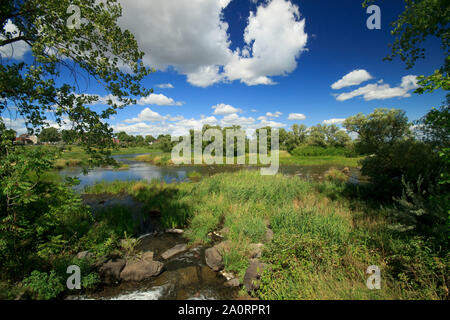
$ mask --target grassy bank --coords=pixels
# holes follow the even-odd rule
[[[305,166],[324,165],[334,166],[353,167],[357,167],[359,160],[363,159],[360,157],[348,157],[340,155],[324,156],[298,156],[292,155],[285,151],[280,151],[280,158],[279,156],[280,165],[301,165]],[[133,160],[141,161],[160,166],[173,166],[174,164],[171,159],[171,153],[162,153],[160,154],[147,154],[136,156]],[[246,163],[249,164],[249,155],[246,153]],[[226,163],[226,158],[224,157],[223,163]],[[237,162],[235,157],[234,163]]]
[[[258,172],[241,171],[236,173],[225,173],[202,179],[197,183],[185,183],[174,185],[167,185],[159,183],[131,182],[102,183],[88,189],[87,193],[129,193],[145,204],[145,209],[160,210],[164,227],[186,227],[186,235],[192,243],[211,244],[210,232],[220,230],[231,243],[232,250],[224,257],[225,269],[237,274],[242,278],[248,265],[249,244],[263,242],[267,226],[271,227],[274,233],[273,242],[266,244],[262,259],[272,266],[263,275],[261,289],[254,295],[264,299],[448,299],[449,253],[443,249],[433,248],[429,242],[413,234],[396,231],[390,218],[396,209],[391,206],[384,206],[362,199],[363,189],[340,182],[311,183],[296,177],[278,176],[261,176]],[[371,265],[379,265],[382,275],[382,290],[369,290],[366,286],[366,268]]]

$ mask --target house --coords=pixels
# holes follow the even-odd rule
[[[31,144],[35,145],[38,143],[38,139],[36,135],[33,135],[23,134],[16,138],[15,139],[15,143],[24,144]]]

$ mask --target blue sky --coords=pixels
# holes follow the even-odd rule
[[[405,109],[410,120],[421,118],[431,107],[440,105],[445,95],[443,91],[422,95],[414,94],[415,76],[430,73],[443,63],[443,55],[437,40],[426,41],[426,60],[420,60],[414,68],[407,70],[399,58],[389,62],[382,60],[389,52],[388,44],[393,42],[390,23],[403,11],[403,0],[377,1],[381,11],[381,30],[369,30],[365,24],[369,16],[361,6],[362,0],[270,0],[266,1],[244,0],[161,0],[143,1],[127,0],[122,2],[124,15],[119,24],[133,32],[146,55],[143,61],[159,70],[144,80],[144,86],[154,88],[154,95],[142,99],[138,105],[128,107],[109,121],[116,131],[125,131],[131,134],[154,135],[165,133],[180,135],[190,128],[200,128],[204,123],[224,125],[238,124],[249,130],[266,125],[288,128],[296,122],[309,126],[326,121],[334,123],[359,112],[370,113],[377,107]],[[91,83],[81,87],[85,93],[104,95],[103,91]],[[26,47],[17,59],[29,59]],[[12,118],[15,130],[20,123]],[[160,88],[160,84],[170,84],[170,88]]]

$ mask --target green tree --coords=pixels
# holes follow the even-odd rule
[[[45,142],[58,142],[62,140],[62,138],[61,133],[55,128],[51,127],[49,128],[45,128],[40,132],[39,137],[40,141]]]
[[[395,36],[395,40],[391,47],[391,52],[385,59],[390,61],[399,56],[406,65],[408,69],[413,67],[419,59],[424,59],[426,50],[424,44],[427,39],[434,37],[440,40],[445,59],[441,67],[432,74],[419,77],[421,87],[416,90],[417,93],[431,92],[437,89],[441,88],[448,91],[450,88],[450,55],[449,57],[450,31],[449,27],[450,19],[450,7],[447,0],[404,0],[405,4],[405,9],[400,15],[397,20],[392,23],[392,29],[391,34]],[[363,4],[364,7],[375,0],[365,0]]]
[[[146,135],[145,138],[145,142],[148,144],[153,143],[156,139],[151,135]]]
[[[76,131],[72,130],[62,130],[61,133],[61,137],[64,143],[67,144],[71,144],[75,143],[76,140],[77,142],[77,135]]]

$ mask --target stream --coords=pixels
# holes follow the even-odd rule
[[[213,271],[206,265],[204,252],[206,248],[200,246],[194,247],[167,260],[161,257],[162,253],[178,244],[188,243],[186,239],[180,234],[167,233],[160,229],[158,214],[144,222],[140,214],[141,204],[128,195],[120,195],[113,198],[107,195],[89,195],[82,194],[83,201],[92,207],[94,214],[96,210],[110,206],[121,205],[133,208],[133,214],[140,224],[140,242],[137,249],[143,252],[150,251],[154,252],[154,260],[164,262],[163,272],[158,276],[139,282],[122,282],[117,285],[107,285],[90,295],[76,295],[67,297],[67,299],[124,300],[173,300],[234,299],[238,297],[239,288],[225,287],[226,278],[219,273]],[[78,177],[81,183],[74,188],[80,192],[87,186],[103,181],[110,182],[118,180],[126,181],[143,180],[151,181],[155,179],[169,183],[187,181],[188,173],[194,171],[198,172],[203,176],[208,176],[222,172],[232,172],[240,170],[259,170],[259,167],[241,166],[195,166],[159,167],[146,163],[130,160],[137,154],[114,156],[117,161],[130,165],[128,170],[114,170],[102,168],[96,168],[83,175],[81,168],[72,168],[59,171],[62,176]],[[291,166],[280,166],[279,173],[315,180],[321,180],[330,166]],[[350,168],[350,182],[359,183],[359,171],[355,168]],[[344,168],[337,166],[338,170]]]

